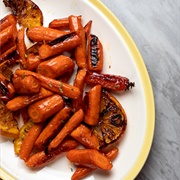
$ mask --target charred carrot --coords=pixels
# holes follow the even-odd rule
[[[101,72],[103,67],[103,47],[98,37],[95,35],[90,34],[89,36],[88,34],[88,68],[90,71],[94,71]]]
[[[35,104],[31,104],[28,109],[28,113],[30,117],[33,121],[37,123],[45,121],[45,120],[59,111],[63,108],[64,104],[64,102],[61,96],[56,94],[52,96],[51,96],[34,103]]]
[[[41,87],[40,81],[35,78],[35,77],[31,75],[25,76],[24,77],[15,75],[14,76],[12,79],[13,84],[15,89],[17,93],[22,94],[31,94],[35,93],[34,94],[39,92]]]
[[[15,25],[17,22],[15,16],[11,15],[13,14],[9,14],[7,15],[3,18],[0,20],[0,31],[1,31],[8,27],[8,26]]]
[[[85,81],[87,84],[94,85],[100,85],[104,88],[115,91],[123,91],[128,90],[133,87],[135,86],[135,84],[134,82],[130,82],[128,78],[120,76],[108,74],[101,74],[93,72],[94,73],[89,72],[86,77]]]
[[[88,148],[93,149],[99,149],[99,141],[97,137],[98,136],[95,136],[89,128],[82,124],[81,124],[73,130],[70,134],[72,137],[78,141],[83,145]]]
[[[19,154],[20,158],[24,160],[25,162],[29,157],[31,152],[32,152],[34,145],[34,144],[36,140],[43,128],[43,124],[41,123],[37,123],[39,124],[34,124],[29,131],[22,143]]]
[[[99,121],[100,106],[101,92],[101,85],[97,85],[95,86],[91,89],[90,90],[88,93],[87,95],[86,93],[85,100],[85,116],[84,120],[88,125],[95,126]]]
[[[7,102],[6,106],[9,110],[14,111],[16,111],[29,105],[39,100],[53,95],[53,92],[50,91],[44,88],[41,88],[39,93],[38,93],[34,95],[27,95],[15,97],[15,98]]]
[[[76,31],[78,35],[80,38],[81,43],[76,47],[75,52],[75,56],[76,62],[78,66],[80,69],[83,68],[87,69],[86,51],[86,43],[85,32],[81,22],[81,19],[78,18],[78,16],[74,16],[72,15],[68,17],[69,21],[69,26],[71,31]]]
[[[71,178],[71,180],[79,180],[86,177],[87,176],[95,170],[98,168],[96,168],[82,167],[78,166],[73,174]],[[114,148],[105,153],[106,157],[110,159],[111,161],[117,156],[118,152],[118,148]]]
[[[25,36],[25,31],[24,33],[25,29],[23,28],[22,28],[18,31],[17,40],[17,50],[21,59],[20,61],[21,63],[22,68],[26,69],[27,67],[27,59],[25,55],[26,53],[26,51],[27,47],[26,49],[25,38],[24,40]]]
[[[67,56],[61,55],[50,59],[51,60],[47,60],[40,63],[37,68],[37,72],[47,77],[53,78],[54,79],[60,76],[65,73],[70,71],[70,72],[74,69],[75,65],[72,59]]]
[[[71,109],[67,107],[65,107],[55,115],[46,126],[41,133],[37,139],[35,143],[35,146],[42,150],[43,149],[48,145],[49,140],[50,140],[57,134],[61,127],[66,121],[70,115],[71,113]]]
[[[112,164],[110,160],[102,153],[95,149],[74,149],[67,152],[66,156],[69,160],[71,162],[75,164],[76,165],[88,167],[93,168],[99,168],[105,170],[110,170],[112,168]]]
[[[62,31],[47,27],[39,26],[35,27],[33,27],[27,31],[27,35],[30,40],[34,42],[47,41],[51,41],[64,35],[68,33],[69,32]]]
[[[52,161],[56,158],[61,154],[64,152],[68,151],[75,148],[78,144],[77,141],[76,141],[72,139],[67,139],[63,141],[57,148],[52,150],[53,151],[46,151],[46,149],[43,151],[41,151],[33,155],[26,161],[26,165],[29,167],[33,168],[34,167],[40,167],[44,166],[48,163]]]
[[[84,30],[87,38],[91,31],[92,21],[93,20],[91,20],[89,21],[88,22],[84,27]]]
[[[0,54],[0,61],[3,61],[5,59],[14,52],[15,52],[17,48],[15,44],[14,46],[13,46],[7,50],[2,54]]]
[[[76,111],[80,109],[84,109],[83,96],[84,86],[86,74],[87,71],[85,69],[81,69],[79,70],[78,71],[75,78],[74,85],[74,86],[79,88],[81,93],[77,99],[72,100],[72,106],[75,112]]]
[[[80,96],[80,92],[79,88],[76,87],[66,83],[60,82],[62,81],[55,80],[51,78],[46,77],[40,74],[25,70],[16,70],[15,73],[16,74],[21,76],[32,75],[38,79],[41,83],[42,86],[52,91],[64,96],[74,99],[78,98],[79,94]]]
[[[30,53],[29,55],[28,53],[27,60],[27,70],[31,70],[31,71],[35,70],[42,61],[39,56],[40,55],[35,55],[34,53]]]
[[[50,57],[53,56],[57,55],[65,51],[70,50],[76,47],[81,43],[80,38],[75,32],[70,32],[72,33],[67,34],[52,41],[46,43],[42,45],[39,49],[39,54],[42,59],[45,59]]]
[[[53,150],[51,149],[57,148],[57,147],[70,132],[83,120],[84,114],[81,108],[80,110],[75,113],[67,122],[60,131],[57,135],[50,143],[48,147],[48,150]]]

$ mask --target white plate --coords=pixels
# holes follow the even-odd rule
[[[128,123],[127,130],[119,145],[119,155],[113,162],[113,168],[110,172],[96,171],[86,178],[89,180],[109,180],[134,179],[141,169],[148,155],[151,145],[153,137],[155,116],[153,93],[149,77],[145,66],[141,56],[130,36],[121,24],[107,8],[98,0],[68,0],[64,1],[56,0],[51,1],[45,0],[34,0],[43,12],[44,18],[44,26],[47,26],[50,21],[55,18],[60,18],[67,17],[72,14],[77,15],[82,15],[83,19],[83,24],[87,23],[89,20],[93,20],[92,28],[91,32],[99,37],[104,47],[104,71],[102,72],[125,76],[135,83],[136,87],[131,90],[124,93],[116,93],[115,95],[122,105],[127,113]],[[33,180],[37,179],[70,180],[75,167],[70,164],[67,159],[63,156],[45,168],[38,170],[32,170],[25,166],[24,162],[14,155],[13,144],[10,140],[0,137],[0,165],[1,169],[0,171],[1,175],[4,179]],[[8,12],[1,0],[0,5],[1,9],[0,18],[4,17]]]

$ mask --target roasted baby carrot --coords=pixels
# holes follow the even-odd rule
[[[110,160],[102,153],[95,149],[74,149],[67,152],[66,156],[69,160],[71,162],[75,164],[76,165],[88,167],[93,168],[99,168],[105,170],[110,170],[112,168],[112,164]]]
[[[41,74],[47,77],[53,78],[54,79],[60,76],[65,73],[70,71],[70,72],[74,69],[75,65],[73,61],[70,57],[62,55],[58,55],[60,56],[57,56],[48,60],[41,62],[38,66],[36,71]]]
[[[51,41],[64,35],[68,33],[68,32],[58,30],[47,27],[39,26],[35,27],[30,28],[32,29],[27,30],[27,35],[30,40],[34,42],[47,41]]]
[[[26,51],[27,47],[26,49],[25,38],[24,40],[25,36],[25,31],[24,33],[25,29],[24,28],[20,28],[22,29],[19,29],[17,37],[17,50],[21,59],[20,60],[20,61],[22,68],[26,69],[27,67],[27,59],[25,55],[26,53]]]
[[[84,109],[83,94],[84,90],[84,86],[86,74],[87,71],[85,69],[81,69],[77,72],[74,82],[74,86],[79,88],[81,93],[77,99],[73,99],[72,102],[72,106],[75,112],[76,111],[80,109]]]
[[[80,37],[75,33],[77,32],[71,32],[61,37],[57,38],[54,40],[46,43],[42,45],[39,49],[39,54],[42,59],[45,59],[50,57],[53,56],[57,55],[65,51],[74,49],[76,47],[81,43]]]
[[[60,131],[57,135],[50,143],[48,147],[48,150],[53,150],[51,149],[57,148],[57,147],[64,139],[76,126],[78,126],[83,119],[84,118],[84,114],[81,108],[80,110],[75,113],[67,122]]]
[[[78,146],[78,142],[72,139],[67,139],[65,140],[56,148],[51,151],[46,151],[46,149],[42,151],[38,152],[30,157],[26,162],[26,164],[27,166],[32,168],[35,167],[41,167],[47,165],[47,163],[51,162],[52,161],[56,158],[61,154],[64,152],[68,151],[72,149],[73,149]]]
[[[22,143],[19,154],[20,158],[24,160],[25,162],[29,157],[31,152],[32,152],[34,145],[35,142],[37,138],[41,132],[43,128],[44,124],[43,126],[43,123],[37,123],[39,124],[34,124],[30,129],[28,133]]]
[[[31,119],[36,123],[42,122],[62,109],[64,105],[64,102],[61,96],[56,94],[52,96],[51,96],[34,103],[35,104],[31,104],[28,109],[28,113]]]
[[[51,78],[46,77],[40,74],[25,70],[16,70],[15,73],[16,74],[21,76],[32,75],[38,79],[41,83],[42,86],[46,88],[63,96],[64,96],[74,99],[78,98],[80,94],[80,92],[79,88],[76,87],[66,83],[60,82],[62,81],[55,80]]]
[[[89,91],[86,95],[85,98],[85,116],[84,120],[88,125],[95,126],[99,121],[100,106],[101,92],[101,85],[97,85],[95,86],[91,89]]]
[[[13,14],[9,14],[7,15],[3,18],[0,20],[0,31],[1,31],[8,27],[8,26],[15,25],[17,22],[15,16],[11,15]]]
[[[44,88],[41,88],[39,93],[38,93],[34,95],[26,95],[18,96],[11,100],[7,102],[6,106],[9,110],[14,111],[16,111],[29,105],[39,100],[53,95],[53,92],[50,91]]]
[[[55,19],[53,20],[49,23],[49,27],[55,29],[61,29],[59,30],[64,29],[62,30],[66,29],[69,29],[69,19],[67,18],[63,18],[59,19]]]
[[[96,35],[89,34],[88,37],[88,68],[90,71],[94,71],[101,72],[103,67],[103,47],[99,39]]]
[[[93,20],[91,20],[89,21],[88,22],[84,27],[84,30],[87,38],[91,31],[92,21]]]
[[[72,137],[78,141],[87,148],[94,149],[99,149],[99,141],[97,137],[98,136],[95,136],[92,132],[92,130],[91,130],[86,126],[82,124],[81,124],[73,130],[70,134]]]
[[[20,76],[14,75],[14,77],[12,79],[13,84],[15,89],[17,93],[22,94],[34,94],[39,92],[41,87],[40,81],[35,78],[35,77],[31,75],[25,76]]]
[[[57,113],[50,121],[43,130],[37,139],[35,143],[35,146],[42,150],[43,149],[47,146],[49,141],[57,134],[61,127],[66,121],[69,117],[71,113],[71,109],[67,107],[65,107]]]
[[[8,56],[12,54],[12,53],[16,51],[17,47],[15,44],[14,46],[13,46],[7,50],[2,54],[0,54],[0,61],[4,61],[2,60],[7,59]]]
[[[79,180],[83,178],[84,178],[97,169],[98,168],[94,168],[84,167],[78,166],[73,174],[71,178],[71,180]],[[105,156],[111,160],[111,161],[117,156],[118,152],[118,148],[114,148],[105,153]]]
[[[81,22],[81,19],[76,16],[72,15],[68,17],[69,21],[69,27],[71,31],[76,31],[79,37],[80,37],[80,41],[81,41],[79,45],[76,47],[75,52],[75,56],[76,62],[78,66],[80,69],[83,68],[87,69],[87,65],[86,52],[86,43],[85,32]]]
[[[42,61],[39,56],[40,55],[33,54],[35,53],[30,53],[29,55],[28,53],[27,60],[27,70],[33,71],[34,70],[35,70]]]
[[[90,85],[100,85],[104,88],[109,90],[118,91],[123,91],[128,90],[133,87],[135,86],[135,84],[134,82],[130,82],[128,78],[120,76],[108,74],[101,74],[94,72],[88,72],[86,76],[85,82]]]

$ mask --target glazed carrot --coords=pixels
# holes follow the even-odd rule
[[[68,82],[72,75],[74,71],[74,69],[72,69],[72,70],[65,73],[59,77],[58,78],[59,81],[66,83],[68,83]]]
[[[39,100],[53,95],[53,92],[50,91],[44,88],[41,88],[39,93],[38,93],[34,95],[30,95],[18,96],[11,100],[7,102],[6,106],[9,110],[14,111],[16,111],[29,105]]]
[[[34,53],[30,53],[29,55],[28,53],[27,60],[27,70],[31,70],[31,71],[36,69],[38,66],[42,61],[39,56],[40,55],[35,55]]]
[[[7,50],[2,54],[0,54],[0,61],[1,61],[8,57],[8,55],[9,55],[16,51],[16,45],[13,46]]]
[[[71,33],[65,35],[61,37],[49,42],[42,45],[39,49],[39,54],[42,59],[45,59],[50,57],[53,56],[57,55],[65,51],[73,49],[79,45],[81,43],[80,38],[75,32],[71,32]]]
[[[41,83],[42,86],[52,91],[64,96],[74,99],[78,98],[79,94],[80,96],[80,92],[79,88],[76,87],[66,83],[60,82],[62,81],[55,80],[51,78],[46,77],[40,74],[25,70],[16,70],[15,73],[16,74],[21,76],[32,75],[38,79]]]
[[[84,30],[87,38],[91,31],[92,21],[93,20],[91,20],[89,21],[88,22],[84,27]]]
[[[85,99],[85,117],[84,121],[89,125],[94,126],[98,123],[99,119],[100,106],[101,90],[101,85],[97,85],[93,87],[93,88],[89,90],[88,94],[86,94]]]
[[[55,29],[69,29],[69,22],[68,18],[62,18],[60,19],[56,19],[52,20],[49,24],[49,27]]]
[[[31,152],[32,152],[34,145],[35,142],[37,138],[41,132],[43,128],[43,124],[41,123],[37,123],[39,124],[34,124],[29,131],[22,143],[19,154],[20,158],[24,160],[25,162],[29,157]]]
[[[78,16],[74,16],[72,15],[68,17],[69,21],[69,26],[71,31],[76,31],[78,35],[80,38],[81,42],[79,46],[78,45],[75,51],[75,56],[76,62],[78,66],[80,69],[83,68],[87,69],[86,51],[86,45],[85,32],[81,22],[81,19],[78,18]]]
[[[82,120],[83,120],[84,114],[81,108],[80,110],[75,113],[68,121],[63,127],[57,135],[50,143],[48,147],[49,150],[51,150],[55,148],[57,148],[57,147],[70,132],[76,127],[77,127],[78,123],[79,125]]]
[[[27,31],[27,35],[30,40],[35,42],[46,41],[51,41],[64,35],[68,33],[69,32],[61,31],[57,30],[52,28],[40,26],[36,26],[38,27],[33,27]]]
[[[31,119],[36,123],[42,122],[62,109],[64,105],[64,102],[61,96],[56,94],[52,96],[51,96],[34,103],[35,104],[31,104],[28,109],[28,113]]]
[[[98,136],[95,136],[89,128],[82,124],[81,124],[73,130],[70,134],[72,137],[78,141],[83,145],[88,148],[93,149],[99,149],[99,141],[97,137]]]
[[[42,150],[43,149],[46,147],[49,141],[50,140],[56,135],[61,127],[66,121],[69,117],[71,113],[71,109],[67,107],[65,107],[55,115],[46,126],[41,133],[37,139],[35,143],[35,146]]]
[[[8,26],[15,25],[16,24],[16,20],[15,16],[11,15],[13,14],[9,14],[7,15],[3,18],[0,20],[0,31],[1,31],[8,27]]]
[[[78,142],[72,139],[67,139],[63,141],[57,148],[52,150],[53,151],[46,152],[46,150],[41,151],[33,155],[26,161],[26,165],[29,167],[33,168],[34,167],[41,167],[47,165],[47,163],[51,162],[52,161],[58,157],[58,156],[64,152],[68,151],[75,148],[76,146],[77,148]]]
[[[40,81],[35,78],[35,77],[31,75],[26,76],[22,77],[24,76],[17,76],[16,73],[12,79],[13,84],[15,89],[17,93],[22,94],[34,94],[39,92],[41,87]]]
[[[7,100],[8,100],[12,99],[15,93],[15,91],[14,87],[10,81],[8,81],[8,80],[5,76],[0,73],[0,91],[1,97],[4,96],[5,96]]]
[[[110,160],[102,153],[95,149],[74,149],[67,152],[66,156],[69,160],[71,162],[77,165],[93,168],[99,168],[105,170],[110,170],[112,168],[112,164]]]
[[[79,180],[86,177],[87,176],[95,170],[98,168],[96,168],[82,167],[78,166],[73,174],[71,178],[71,180]],[[117,156],[118,152],[118,148],[114,148],[110,150],[106,153],[105,152],[106,157],[110,159],[111,161]]]
[[[27,67],[27,59],[25,55],[26,53],[26,48],[27,50],[26,46],[24,36],[25,38],[25,31],[24,33],[25,29],[24,28],[20,28],[22,29],[19,29],[17,37],[17,50],[21,59],[20,60],[22,68],[26,69]]]
[[[95,35],[90,34],[89,36],[88,34],[88,68],[90,71],[94,71],[101,72],[103,67],[103,47],[98,37]]]
[[[79,88],[81,93],[79,97],[77,99],[73,99],[72,102],[72,106],[75,112],[76,111],[80,109],[84,109],[83,95],[84,89],[84,85],[86,74],[87,71],[85,69],[81,69],[77,72],[74,82],[74,86]]]
[[[130,82],[128,78],[120,76],[108,74],[102,74],[94,72],[88,72],[85,81],[86,83],[92,85],[100,85],[104,88],[109,90],[118,91],[123,91],[128,90],[133,87],[135,86],[135,84],[134,82]]]
[[[44,61],[39,64],[36,71],[41,74],[47,77],[53,78],[54,79],[69,71],[72,71],[74,69],[75,65],[72,59],[67,56],[61,55],[59,56],[55,56],[57,57],[52,58],[49,60]]]

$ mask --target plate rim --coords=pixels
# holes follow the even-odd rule
[[[117,31],[122,37],[134,61],[140,75],[140,77],[144,91],[145,100],[146,108],[146,127],[144,139],[142,147],[137,159],[133,166],[129,172],[125,177],[124,180],[131,180],[135,178],[141,170],[145,163],[147,159],[150,152],[153,140],[154,135],[155,123],[155,109],[154,96],[151,81],[146,67],[142,57],[135,43],[129,33],[115,15],[99,0],[88,0],[88,3],[89,2],[94,6],[107,18]],[[14,178],[9,174],[1,167],[0,168],[0,177],[5,179],[8,180],[14,180]]]

